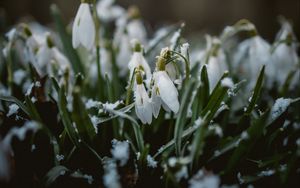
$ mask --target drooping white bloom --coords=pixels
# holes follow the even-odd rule
[[[136,114],[143,124],[147,124],[145,123],[151,124],[152,120],[152,107],[150,101],[150,99],[147,93],[143,84],[141,83],[137,83],[135,90],[135,110]]]
[[[119,48],[119,52],[117,55],[117,64],[120,71],[119,72],[119,76],[120,76],[124,77],[128,72],[128,62],[129,62],[132,55],[131,45],[130,43],[130,39],[127,34],[126,36],[125,34],[120,37],[120,41],[118,45],[117,45]]]
[[[100,19],[106,21],[112,21],[124,15],[125,14],[125,10],[121,7],[117,5],[114,5],[114,0],[100,0],[102,1],[98,1],[97,6],[97,12]]]
[[[131,59],[128,64],[128,67],[130,71],[130,78],[132,77],[134,69],[138,68],[142,70],[146,75],[146,81],[147,85],[149,84],[151,77],[152,76],[150,67],[143,55],[142,52],[142,48],[140,44],[136,42],[132,42],[134,47],[134,51],[132,55]]]
[[[281,29],[278,33],[277,36],[277,40],[275,43],[275,48],[272,54],[272,58],[275,74],[274,73],[274,78],[280,87],[281,86],[283,85],[287,77],[290,72],[296,70],[294,77],[295,78],[291,81],[290,88],[293,88],[299,82],[300,72],[298,65],[299,67],[298,61],[299,63],[299,58],[297,54],[298,45],[296,41],[298,41],[297,40],[293,32],[292,27],[289,22],[283,20]]]
[[[163,107],[165,107],[163,104],[163,103],[171,110],[175,113],[176,113],[180,110],[179,109],[178,92],[174,84],[168,75],[166,71],[158,71],[154,73],[154,87],[156,90],[156,94],[154,95],[155,97],[158,96],[161,98]]]
[[[294,70],[297,70],[298,66],[299,59],[297,53],[297,49],[293,48],[292,46],[285,43],[281,43],[276,48],[272,55],[272,59],[274,64],[275,76],[274,77],[279,85],[280,86],[282,86],[284,83],[289,73]],[[299,82],[299,69],[298,72],[298,79],[297,79]]]
[[[147,42],[146,38],[147,34],[144,26],[141,20],[138,15],[139,15],[139,13],[137,9],[133,8],[128,11],[134,14],[132,15],[128,14],[124,15],[124,14],[117,19],[116,24],[116,30],[114,34],[114,40],[113,42],[115,47],[118,48],[117,60],[117,64],[120,70],[119,75],[121,76],[125,76],[127,72],[127,71],[126,67],[131,55],[131,44],[130,44],[132,40],[136,40],[140,42],[145,45],[148,44],[145,42]]]
[[[220,46],[220,40],[216,38],[212,38],[208,36],[207,37],[207,50],[208,60],[206,65],[207,69],[208,78],[209,80],[210,92],[214,89],[218,81],[219,81],[223,74],[227,69],[226,60],[224,52]]]
[[[54,74],[54,71],[52,70],[52,66],[56,66],[58,68],[57,69],[65,71],[66,69],[70,67],[70,63],[66,56],[60,52],[60,50],[56,47],[54,45],[48,33],[46,33],[46,40],[45,40],[41,43],[36,55],[36,61],[37,62],[33,63],[35,67],[39,74],[43,75],[48,74]]]
[[[142,19],[133,19],[128,23],[127,28],[128,35],[130,39],[134,39],[134,38],[140,41],[142,42],[140,43],[146,44],[147,34],[144,26],[141,20]]]
[[[260,70],[263,65],[266,65],[266,69],[265,71],[268,78],[268,86],[271,86],[274,73],[273,67],[271,64],[270,44],[264,40],[264,39],[257,35],[255,35],[239,44],[237,52],[234,57],[234,61],[235,67],[241,74],[242,75],[251,83],[249,85],[251,89],[255,84],[257,78],[259,74]]]
[[[177,75],[177,71],[176,66],[174,62],[171,62],[167,64],[165,68],[166,68],[166,72],[167,72],[172,81],[176,80]]]
[[[95,34],[96,36],[95,30],[95,26],[88,2],[86,3],[81,3],[78,10],[73,24],[72,37],[72,43],[74,48],[76,48],[81,44],[86,48],[89,50],[92,48],[95,40]]]

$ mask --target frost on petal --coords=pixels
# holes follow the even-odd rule
[[[81,42],[83,46],[89,50],[91,50],[93,46],[95,39],[95,27],[92,15],[90,9],[89,4],[85,3],[80,4],[83,8],[80,22],[79,31],[79,37]]]
[[[156,79],[158,89],[159,89],[160,96],[163,102],[175,113],[177,113],[179,109],[178,92],[176,88],[171,80],[165,71],[160,71],[158,72],[157,73],[157,81]]]

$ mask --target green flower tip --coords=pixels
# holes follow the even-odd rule
[[[288,46],[292,46],[291,45],[293,41],[293,37],[292,33],[288,33],[287,37],[286,38],[286,43]]]
[[[26,24],[22,24],[23,30],[26,36],[28,37],[32,36],[32,33],[28,25]]]
[[[54,47],[54,43],[50,35],[51,34],[48,34],[46,40],[48,47],[50,48]]]
[[[156,65],[158,70],[161,71],[165,71],[166,59],[164,57],[160,56],[156,58],[158,59],[157,60]]]
[[[143,83],[143,79],[141,73],[141,71],[139,70],[137,70],[135,75],[136,77],[136,82],[139,86],[140,85]]]
[[[128,9],[128,17],[132,19],[139,19],[141,16],[140,12],[138,7],[133,5],[134,6],[130,6]]]
[[[93,3],[93,0],[81,0],[81,3]]]
[[[133,42],[132,40],[133,51],[136,52],[142,52],[143,48],[139,41],[135,40]]]

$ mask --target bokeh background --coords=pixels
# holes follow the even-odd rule
[[[188,29],[187,32],[192,33],[207,32],[211,34],[218,34],[225,25],[232,24],[242,18],[246,18],[255,23],[261,35],[269,41],[273,40],[275,33],[279,30],[279,25],[277,19],[279,15],[284,16],[292,21],[295,28],[296,34],[300,39],[300,0],[117,0],[117,3],[124,7],[135,4],[140,8],[142,14],[150,28],[155,28],[167,23],[175,23],[179,21],[185,21]],[[5,32],[10,26],[25,19],[32,18],[43,24],[50,25],[52,21],[51,16],[49,12],[49,8],[52,3],[56,3],[62,11],[64,16],[65,21],[70,21],[75,16],[80,0],[0,0],[0,24],[1,33]]]

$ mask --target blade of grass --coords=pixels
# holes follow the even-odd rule
[[[14,103],[18,105],[27,115],[30,115],[29,110],[23,103],[24,102],[22,102],[16,98],[12,96],[6,96],[0,95],[0,100],[1,100]]]
[[[186,119],[186,116],[188,108],[189,101],[188,98],[190,97],[195,84],[195,80],[191,79],[189,80],[187,80],[184,90],[184,92],[182,96],[181,103],[177,119],[176,120],[174,132],[175,145],[176,151],[176,155],[179,156],[181,152],[181,141],[182,143],[181,137],[184,127]]]
[[[92,143],[96,134],[95,128],[94,127],[89,116],[84,104],[81,99],[80,94],[80,88],[77,86],[76,86],[73,91],[73,106],[72,117],[76,125],[79,135],[82,139],[88,143]]]

